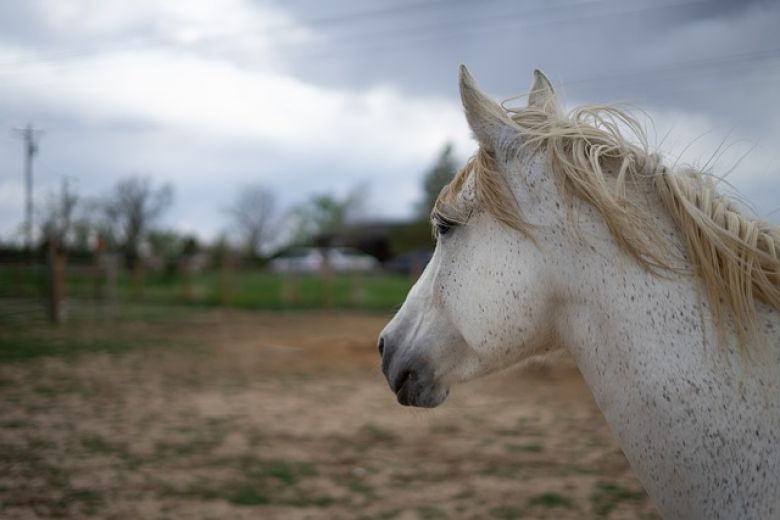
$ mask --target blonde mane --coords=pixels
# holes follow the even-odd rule
[[[549,167],[565,200],[572,201],[575,196],[590,203],[600,212],[617,244],[644,266],[656,274],[683,271],[678,267],[684,259],[674,252],[673,244],[654,226],[654,220],[639,195],[642,187],[655,193],[676,223],[687,247],[686,258],[692,269],[703,280],[706,295],[722,334],[724,313],[730,317],[743,347],[760,337],[755,299],[760,300],[780,311],[780,227],[742,214],[732,199],[718,192],[711,176],[691,168],[672,171],[665,167],[657,154],[650,153],[644,130],[635,118],[615,107],[599,105],[579,107],[566,116],[558,109],[554,97],[542,103],[522,109],[503,108],[519,128],[518,137],[523,147],[546,152]],[[524,219],[491,153],[481,148],[441,193],[433,211],[443,213],[472,172],[478,200],[498,220],[533,239],[532,228]],[[464,220],[450,214],[449,219]]]

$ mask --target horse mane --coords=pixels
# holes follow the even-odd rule
[[[524,219],[495,162],[494,153],[508,155],[524,148],[545,151],[550,169],[565,200],[572,201],[574,196],[587,201],[599,211],[618,245],[652,273],[685,272],[678,265],[685,259],[674,253],[674,245],[653,225],[656,221],[643,202],[637,187],[644,186],[656,194],[676,224],[687,247],[687,259],[694,274],[700,276],[721,335],[723,331],[723,313],[730,315],[741,346],[759,338],[756,298],[780,311],[780,227],[743,214],[731,198],[718,192],[712,177],[708,173],[688,167],[673,171],[665,166],[658,154],[650,153],[645,131],[634,117],[616,107],[605,105],[582,106],[567,114],[561,112],[551,94],[545,101],[526,108],[503,108],[519,128],[516,141],[510,140],[495,153],[480,148],[440,195],[433,211],[441,212],[459,191],[469,174],[473,171],[477,197],[481,204],[501,222],[533,239],[531,226]]]

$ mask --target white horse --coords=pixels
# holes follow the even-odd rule
[[[506,109],[483,94],[463,66],[460,77],[460,92],[467,120],[479,144],[478,151],[441,194],[431,215],[437,242],[435,254],[398,313],[380,334],[379,345],[384,373],[400,404],[434,408],[446,399],[451,385],[499,370],[536,355],[564,349],[572,355],[625,454],[662,514],[669,518],[780,518],[780,227],[742,215],[728,197],[718,194],[708,175],[688,169],[673,171],[663,166],[658,156],[647,152],[641,128],[629,115],[609,106],[588,106],[564,115],[549,81],[537,70],[526,108]]]

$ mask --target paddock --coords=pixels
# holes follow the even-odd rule
[[[573,363],[565,361],[506,372],[456,388],[445,406],[429,412],[398,406],[380,373],[375,338],[387,320],[387,315],[358,312],[256,312],[142,307],[126,309],[121,320],[74,319],[61,326],[5,327],[0,333],[3,361],[0,365],[0,515],[4,518],[62,517],[135,518],[424,519],[447,518],[659,518],[631,470]]]

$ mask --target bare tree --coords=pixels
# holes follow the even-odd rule
[[[258,257],[262,255],[263,251],[276,236],[276,199],[273,193],[260,184],[243,187],[237,194],[234,204],[227,210],[245,247],[246,253],[251,257]]]
[[[328,241],[329,237],[341,231],[349,224],[357,220],[365,211],[365,205],[368,195],[368,185],[360,184],[342,198],[329,194],[314,195],[304,204],[294,208],[293,213],[295,220],[295,240],[301,242],[310,240],[317,237]]]
[[[42,235],[46,241],[53,241],[59,247],[64,246],[67,236],[70,232],[72,227],[74,212],[78,204],[79,199],[68,183],[67,179],[63,179],[62,187],[60,193],[50,193],[43,210],[42,221]]]
[[[171,205],[173,196],[171,186],[167,184],[155,188],[150,178],[137,176],[123,179],[116,184],[113,191],[105,201],[103,208],[105,216],[110,224],[123,251],[127,265],[132,268],[137,264],[140,242],[153,224],[156,219]]]
[[[103,210],[102,201],[93,197],[83,197],[79,199],[77,207],[71,220],[70,228],[71,242],[73,249],[80,251],[86,251],[91,250],[95,247],[97,238],[101,237],[105,240],[109,234],[106,229],[107,224],[106,219],[102,218],[103,214]]]

